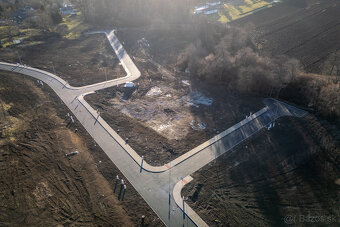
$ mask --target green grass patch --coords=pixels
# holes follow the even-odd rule
[[[235,1],[231,3],[226,3],[224,4],[224,8],[219,14],[219,21],[223,23],[226,23],[240,18],[246,16],[263,9],[266,8],[272,7],[273,5],[272,1],[264,0],[245,0],[241,1]],[[276,4],[281,2],[284,0],[278,0],[277,3],[273,3]]]
[[[82,16],[80,12],[76,12],[78,13],[74,16],[67,16],[63,18],[63,22],[59,25],[62,26],[64,26],[63,25],[67,27],[67,31],[65,35],[64,34],[64,38],[71,39],[78,39],[79,37],[84,31],[89,29],[89,25],[84,23],[83,20]]]
[[[12,45],[14,45],[13,42],[13,40],[19,39],[23,39],[23,41],[27,40],[42,33],[41,29],[31,28],[20,29],[18,26],[10,25],[3,25],[5,26],[0,26],[0,38],[2,47],[8,47]]]

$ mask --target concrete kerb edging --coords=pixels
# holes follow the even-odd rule
[[[162,166],[152,166],[144,161],[142,169],[149,172],[163,172],[173,168],[204,149],[220,140],[224,137],[246,124],[255,119],[262,114],[268,111],[268,107],[265,107],[248,118],[243,120],[235,125],[216,136],[184,154],[171,162],[166,164]],[[117,133],[99,116],[98,122],[112,138],[118,142],[120,146],[124,149],[137,164],[141,167],[141,163],[142,159],[129,145],[122,145],[125,143]],[[123,61],[121,61],[126,72],[128,73],[127,76],[113,80],[99,83],[82,87],[73,87],[67,84],[67,82],[53,74],[42,70],[29,67],[23,67],[25,69],[38,72],[43,75],[46,75],[56,80],[63,85],[69,89],[76,90],[80,90],[97,86],[110,82],[114,81],[118,81],[126,79],[132,76],[129,72],[129,70]],[[96,116],[91,112],[95,112],[91,106],[83,99],[84,96],[94,92],[90,92],[82,95],[82,100],[78,100],[92,116],[96,119]],[[114,31],[109,32],[111,33],[103,32],[107,37],[117,56],[119,54],[117,49],[110,40],[114,33]],[[7,63],[0,63],[6,65],[10,65],[14,67],[18,66],[13,64]],[[140,71],[136,68],[137,73],[136,78],[140,76]],[[133,63],[130,57],[126,57],[132,62]]]
[[[245,119],[232,127],[226,130],[195,148],[172,161],[172,162],[166,164],[162,166],[153,166],[149,164],[143,159],[143,166],[141,166],[142,158],[127,144],[125,142],[106,122],[103,118],[99,117],[97,121],[109,135],[112,138],[120,145],[122,149],[126,151],[129,155],[138,165],[140,167],[147,172],[158,173],[164,172],[178,165],[193,156],[197,154],[201,151],[222,139],[226,136],[239,128],[255,119],[269,110],[266,107],[255,113],[247,119]],[[84,99],[84,95],[85,96],[94,92],[89,92],[78,97],[79,101],[84,107],[93,117],[95,119],[98,117],[94,115],[95,111]]]
[[[255,119],[268,111],[268,107],[266,107],[255,113],[247,119],[245,119],[232,127],[226,130],[195,148],[172,161],[172,162],[166,164],[162,166],[153,166],[149,164],[143,159],[143,166],[141,166],[142,158],[127,144],[125,142],[106,122],[103,118],[99,117],[97,121],[109,135],[112,138],[120,145],[122,149],[126,151],[129,155],[138,165],[140,167],[147,172],[158,173],[164,172],[178,165],[193,156],[197,154],[201,151],[222,139],[226,136],[239,128]],[[94,115],[95,110],[84,100],[84,96],[85,96],[94,92],[89,92],[78,97],[79,101],[84,107],[93,117],[95,119],[98,117]]]
[[[97,119],[97,123],[107,132],[109,136],[115,140],[123,150],[127,152],[132,159],[140,166],[142,158],[127,144],[123,145],[125,142],[106,122],[102,117],[98,117],[98,120],[94,113],[96,113],[94,109],[84,100],[84,96],[90,94],[94,93],[95,92],[90,92],[85,94],[84,94],[77,97],[78,100],[83,107],[91,114],[94,119]],[[147,169],[144,170],[148,171]],[[146,164],[147,163],[143,164],[146,165]]]
[[[193,180],[193,179],[190,175],[188,176],[187,176],[178,182],[176,184],[173,189],[173,197],[176,204],[182,211],[183,213],[183,220],[185,220],[185,218],[189,218],[196,226],[201,227],[208,227],[208,226],[200,217],[188,204],[183,201],[183,197],[181,195],[182,188],[187,184]],[[183,208],[184,205],[184,210]]]
[[[247,119],[245,119],[231,127],[224,131],[214,137],[191,150],[179,157],[169,163],[165,164],[166,167],[166,165],[172,168],[173,168],[191,157],[197,154],[201,151],[205,149],[206,147],[210,146],[219,141],[229,134],[233,132],[244,125],[249,123],[250,122],[263,114],[268,111],[268,107],[264,107],[264,108],[257,112]],[[169,169],[171,168],[166,168]]]
[[[0,64],[7,65],[9,65],[23,69],[34,71],[48,76],[52,78],[60,83],[67,88],[73,90],[83,90],[107,84],[108,83],[119,82],[117,81],[125,80],[131,77],[134,77],[130,80],[134,80],[139,78],[141,74],[139,70],[135,67],[135,75],[131,74],[130,70],[124,62],[120,60],[122,59],[118,57],[119,51],[110,41],[110,33],[114,34],[114,31],[109,32],[111,33],[105,32],[98,32],[105,34],[111,45],[115,53],[119,59],[124,69],[127,74],[125,77],[123,77],[111,80],[93,84],[85,86],[78,87],[74,87],[68,84],[68,82],[57,76],[49,72],[41,70],[42,69],[33,68],[29,66],[19,65],[4,62],[0,62]],[[127,59],[128,60],[132,62],[132,60],[128,55],[124,55]],[[120,44],[121,48],[119,49],[124,49]],[[118,42],[120,41],[117,38]]]
[[[203,150],[207,147],[217,142],[230,133],[236,130],[243,125],[248,123],[267,111],[268,110],[267,106],[247,119],[245,119],[232,127],[226,130],[218,135],[195,148],[191,150],[169,163],[162,166],[153,166],[144,161],[142,169],[146,171],[151,172],[157,173],[164,172],[174,167]],[[128,144],[122,145],[126,142],[99,116],[98,122],[111,137],[118,142],[118,143],[130,156],[137,163],[140,168],[142,159]],[[78,95],[78,100],[91,115],[92,115],[95,120],[97,116],[94,115],[95,110],[84,100],[84,96],[94,92],[90,92],[79,96]],[[39,69],[31,68],[24,68],[29,70],[38,72],[43,75],[51,77],[58,81],[60,84],[64,84],[60,81],[64,81],[62,79],[48,72]],[[6,63],[0,63],[0,64],[14,67],[17,65]]]
[[[122,77],[115,79],[94,84],[89,85],[80,87],[74,87],[68,84],[68,82],[57,76],[49,72],[39,69],[28,66],[19,65],[19,66],[15,64],[3,62],[0,62],[1,65],[6,66],[13,67],[14,71],[11,72],[24,74],[30,76],[23,71],[22,73],[14,70],[18,69],[32,71],[37,72],[43,75],[43,76],[47,76],[53,79],[58,82],[66,88],[72,90],[84,90],[90,88],[95,87],[109,83],[116,82],[130,78],[133,75],[129,74],[128,74],[124,77]],[[140,77],[140,73],[133,78],[136,79]],[[47,80],[43,82],[47,83]],[[102,88],[98,88],[99,91]],[[11,70],[6,70],[9,71]]]
[[[166,164],[162,166],[153,166],[144,161],[142,169],[146,171],[151,172],[157,173],[164,172],[174,167],[188,159],[203,150],[207,147],[215,143],[242,126],[250,122],[255,119],[259,116],[268,111],[268,107],[265,107],[248,118],[243,120],[237,124],[230,128],[224,131],[218,135],[207,141],[197,147],[177,158],[171,162]],[[115,131],[99,116],[98,122],[107,132],[111,137],[117,141],[120,145],[130,156],[137,163],[140,168],[142,159],[129,145],[122,145],[125,143]],[[38,72],[44,75],[51,77],[57,81],[62,84],[64,80],[48,72],[38,69],[27,67],[25,69]],[[92,92],[81,95],[82,99],[79,100],[79,101],[95,119],[97,117],[92,113],[95,112],[91,106],[83,99],[84,96],[94,92]],[[14,67],[17,65],[6,63],[0,63],[0,64]]]

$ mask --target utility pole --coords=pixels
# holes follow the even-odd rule
[[[140,174],[142,172],[143,168],[144,156],[142,154],[141,159],[141,163]]]
[[[15,53],[17,53],[19,60],[20,64],[22,65],[21,57],[20,56],[18,51]]]
[[[171,218],[171,190],[170,186],[171,178],[171,168],[172,154],[172,150],[170,150],[170,160],[169,167],[170,165],[169,172],[169,180],[168,184],[169,190],[169,209],[168,216],[169,222],[169,226],[171,226],[170,221],[171,221],[170,216]]]
[[[53,62],[51,62],[54,75],[56,75],[55,67],[54,66]]]

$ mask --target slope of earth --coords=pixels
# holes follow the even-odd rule
[[[119,196],[119,189],[114,192],[115,176],[123,176],[105,154],[94,142],[78,122],[72,125],[66,116],[68,109],[48,87],[40,87],[32,80],[1,72],[0,85],[0,226],[136,226],[140,224],[141,216],[145,214],[147,223],[151,226],[161,226],[162,223],[131,185],[127,181],[127,190],[123,200]],[[65,156],[76,151],[80,152],[73,156]]]
[[[300,217],[315,216],[319,217],[317,224],[334,226],[338,226],[340,215],[338,207],[340,200],[339,192],[340,186],[340,171],[339,167],[340,143],[340,130],[333,125],[320,120],[310,115],[302,119],[284,118],[279,120],[274,128],[269,131],[264,130],[253,139],[235,149],[193,174],[194,181],[187,185],[182,192],[190,206],[210,225],[223,226],[284,226],[288,224],[294,224],[300,226],[309,226],[313,223],[301,221]],[[320,217],[329,218],[321,221]]]
[[[42,41],[27,45],[24,43],[11,48],[0,49],[0,59],[7,62],[11,62],[15,63],[19,62],[19,55],[23,64],[25,64],[51,72],[65,80],[72,86],[82,86],[101,82],[114,79],[125,76],[125,72],[108,41],[104,34],[84,35],[77,39],[72,40],[61,38],[57,35],[50,34],[42,37],[35,37],[35,39]]]
[[[262,51],[276,54],[284,54],[299,59],[306,71],[321,74],[325,74],[340,75],[340,55],[339,51],[340,45],[338,41],[340,38],[340,16],[339,18],[340,5],[339,1],[333,0],[288,0],[280,4],[233,22],[232,24],[243,26],[248,23],[254,24],[256,29],[254,37],[258,46]]]

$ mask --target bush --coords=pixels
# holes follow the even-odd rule
[[[189,46],[184,54],[180,56],[178,60],[180,69],[188,67],[191,73],[195,76],[216,83],[221,83],[228,84],[228,88],[242,93],[253,94],[257,94],[267,96],[279,96],[281,89],[295,79],[299,73],[300,69],[299,61],[283,56],[269,56],[259,54],[248,33],[245,29],[230,27],[225,30],[224,34],[221,39],[216,39],[217,36],[212,33],[208,33],[212,38],[207,38],[203,31],[204,39],[208,39],[211,43],[215,43],[211,49],[201,41],[200,36],[197,42]]]
[[[308,107],[320,114],[327,119],[332,120],[340,119],[340,79],[332,76],[323,76],[311,74],[302,74],[294,81],[287,86],[282,92],[280,97],[287,100],[294,102],[294,103]]]

